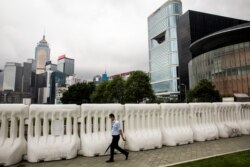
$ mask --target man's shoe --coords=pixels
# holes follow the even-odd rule
[[[125,154],[126,158],[125,160],[129,159],[128,158],[129,152],[127,152],[126,156]]]
[[[114,160],[107,160],[106,163],[110,163],[115,161]]]

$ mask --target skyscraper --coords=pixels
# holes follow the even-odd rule
[[[50,71],[48,70],[52,71],[56,71],[57,69],[57,65],[56,64],[52,64],[52,63],[53,62],[49,61],[47,62],[46,63],[46,71]]]
[[[49,45],[45,39],[45,35],[43,35],[43,39],[38,43],[36,48],[35,51],[36,70],[36,74],[44,73],[45,71],[46,62],[50,60],[50,50]]]
[[[5,65],[4,72],[3,86],[3,90],[11,90],[17,92],[21,92],[22,90],[22,82],[23,68],[20,63],[7,62]]]
[[[35,73],[36,69],[36,63],[35,59],[27,59],[27,63],[28,62],[32,64],[32,71],[34,71]]]
[[[67,75],[65,73],[58,71],[54,71],[56,72],[51,73],[50,79],[51,77],[49,92],[50,90],[50,92],[49,96],[48,101],[47,103],[51,104],[55,104],[55,101],[59,99],[56,99],[56,90],[59,86],[60,87],[63,89],[60,90],[64,89],[62,87],[66,87],[66,79]]]
[[[22,84],[22,92],[32,93],[31,92],[31,84],[32,68],[32,61],[31,63],[28,59],[29,62],[24,62],[23,65],[23,76],[22,81],[23,79]]]
[[[148,26],[149,58],[149,71],[151,82],[152,87],[154,91],[157,96],[169,96],[173,95],[178,94],[178,72],[179,62],[178,57],[177,34],[177,29],[176,22],[179,17],[182,13],[182,4],[180,0],[169,0],[158,9],[152,14],[148,18]]]
[[[58,57],[57,70],[62,72],[66,74],[68,76],[73,76],[74,74],[74,59],[67,58],[66,55],[63,55]]]
[[[2,91],[3,87],[3,83],[4,71],[0,69],[0,91]]]
[[[104,74],[102,74],[102,81],[108,81],[109,79],[108,74],[107,76],[106,70]]]

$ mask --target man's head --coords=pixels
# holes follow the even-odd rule
[[[113,122],[115,118],[115,117],[113,113],[111,113],[110,115],[109,113],[109,117]]]

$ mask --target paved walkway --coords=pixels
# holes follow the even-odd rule
[[[227,139],[221,139],[213,141],[201,142],[196,142],[192,144],[173,147],[164,147],[160,149],[146,151],[136,152],[130,152],[129,158],[126,162],[124,156],[120,154],[115,156],[115,162],[110,164],[104,162],[110,157],[106,156],[95,157],[91,158],[79,156],[77,158],[70,160],[55,161],[51,162],[33,163],[29,163],[24,161],[14,167],[62,167],[60,166],[67,167],[129,167],[153,167],[170,165],[176,163],[203,158],[211,156],[215,156],[219,154],[223,154],[233,152],[250,149],[250,135],[245,136]]]

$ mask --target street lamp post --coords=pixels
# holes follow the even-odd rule
[[[187,104],[187,96],[186,85],[182,83],[181,85],[183,85],[185,90],[185,101]]]

